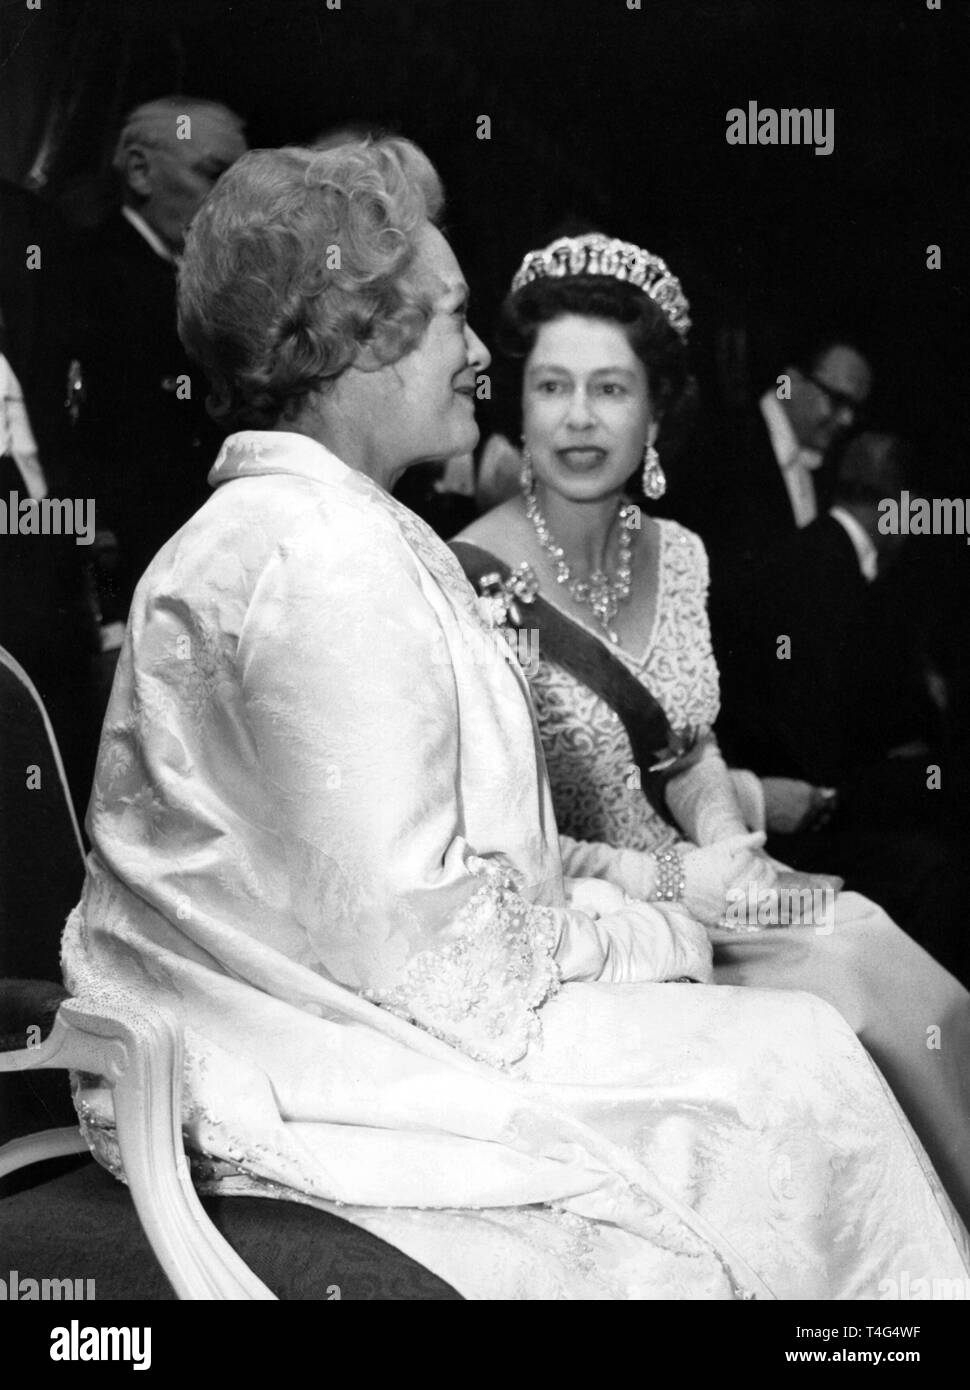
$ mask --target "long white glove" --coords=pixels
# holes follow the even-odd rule
[[[687,838],[697,845],[708,845],[744,832],[747,828],[730,775],[713,734],[709,732],[704,738],[704,745],[700,754],[687,770],[669,780],[665,788],[667,805]]]
[[[765,832],[751,832],[732,836],[709,846],[682,849],[685,882],[684,907],[695,918],[706,925],[714,926],[720,923],[728,907],[727,894],[730,889],[743,889],[746,895],[750,884],[757,890],[765,886],[764,866],[774,879],[775,871],[770,861],[755,853],[765,842]]]
[[[567,879],[565,884],[570,911],[563,914],[563,929],[555,955],[563,980],[627,983],[683,979],[709,981],[712,973],[712,951],[704,929],[676,904],[652,905],[632,899],[619,888],[601,879]]]
[[[765,833],[744,830],[712,845],[702,847],[682,846],[686,884],[682,909],[704,925],[717,925],[726,910],[728,889],[753,885],[758,890],[772,885],[776,872],[771,862],[759,852],[765,841]],[[596,842],[576,841],[560,834],[560,848],[566,876],[596,878],[617,886],[630,897],[646,902],[653,900],[657,890],[657,865],[655,857],[650,852],[622,849]]]
[[[637,850],[619,848],[600,842],[576,840],[560,833],[559,842],[564,877],[577,879],[584,878],[604,880],[618,887],[631,898],[643,901],[651,900],[656,892],[657,878],[656,862],[651,854]]]
[[[707,733],[701,755],[685,772],[671,779],[666,786],[667,805],[688,839],[698,846],[711,846],[745,833],[748,828],[738,800],[733,781],[712,733]],[[750,850],[745,856],[739,858],[734,886],[751,885],[758,890],[771,888],[776,882],[776,871],[767,855]]]

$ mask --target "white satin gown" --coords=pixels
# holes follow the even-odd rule
[[[67,986],[77,993],[108,987],[165,1002],[183,1022],[187,1048],[185,1129],[201,1182],[223,1192],[257,1192],[323,1205],[392,1241],[473,1299],[872,1298],[888,1295],[902,1277],[959,1280],[970,1290],[968,1237],[884,1080],[844,1020],[826,1003],[804,994],[713,986],[707,937],[681,913],[638,903],[603,878],[572,878],[568,841],[564,865],[525,679],[500,656],[473,594],[445,546],[401,505],[305,436],[247,431],[228,439],[211,474],[215,495],[159,554],[138,587],[107,717],[88,822],[93,847],[83,896],[64,933],[63,956]],[[90,1083],[78,1094],[81,1116],[101,1161],[120,1171],[105,1093]]]

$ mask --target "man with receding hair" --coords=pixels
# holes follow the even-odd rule
[[[166,97],[139,106],[130,113],[119,136],[112,165],[121,182],[123,200],[122,215],[160,257],[171,261],[182,249],[186,227],[220,175],[247,150],[242,119],[220,104],[193,98]]]
[[[157,550],[207,497],[206,473],[218,443],[218,433],[205,414],[205,379],[190,364],[177,337],[175,294],[177,260],[190,219],[219,177],[247,148],[241,119],[226,107],[210,101],[174,96],[142,104],[129,114],[120,133],[113,158],[121,205],[84,247],[81,290],[84,306],[79,349],[85,396],[78,425],[86,456],[90,490],[96,500],[98,526],[116,541],[101,576],[102,613],[108,646],[120,631],[134,585]]]

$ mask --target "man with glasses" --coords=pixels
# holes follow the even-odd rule
[[[670,468],[670,490],[664,510],[702,536],[723,586],[733,587],[745,576],[754,580],[762,559],[823,513],[831,502],[832,470],[823,466],[849,434],[862,427],[874,377],[869,363],[849,337],[824,331],[807,340],[802,348],[775,360],[763,383],[763,393],[745,405],[716,405],[712,395],[705,403],[709,416],[681,462]]]
[[[890,571],[907,537],[881,533],[879,503],[911,486],[909,451],[897,437],[864,430],[853,437],[837,462],[834,504],[772,553],[757,600],[747,615],[747,641],[730,664],[723,692],[721,734],[736,762],[758,773],[765,791],[771,853],[800,872],[838,873],[849,888],[880,903],[898,924],[964,983],[970,982],[970,944],[965,925],[970,886],[963,837],[966,820],[966,755],[945,718],[947,689],[928,645],[920,594],[912,591],[914,571]],[[947,768],[942,791],[926,773],[931,765]],[[788,641],[779,660],[779,637]]]
[[[859,351],[847,342],[824,342],[806,358],[803,367],[792,363],[783,372],[774,391],[769,390],[760,398],[759,408],[789,502],[794,526],[800,529],[814,521],[820,511],[815,476],[833,447],[860,423],[873,385],[871,367]]]
[[[847,337],[822,331],[773,369],[761,398],[742,408],[720,412],[695,451],[691,479],[674,475],[670,513],[700,533],[710,555],[709,609],[713,645],[721,676],[722,710],[718,731],[724,751],[735,764],[755,762],[751,741],[753,673],[785,651],[778,640],[790,634],[784,624],[767,637],[761,617],[779,584],[787,553],[794,547],[800,532],[825,514],[833,499],[827,459],[862,421],[872,387],[873,371],[862,352]]]

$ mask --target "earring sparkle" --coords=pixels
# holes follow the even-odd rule
[[[520,476],[520,483],[522,491],[525,495],[530,495],[534,488],[534,475],[532,458],[528,448],[523,447],[521,456],[522,460],[522,466]]]
[[[656,501],[663,497],[667,488],[667,483],[665,475],[659,461],[659,455],[652,443],[648,442],[645,447],[642,486],[645,496],[652,501]]]

